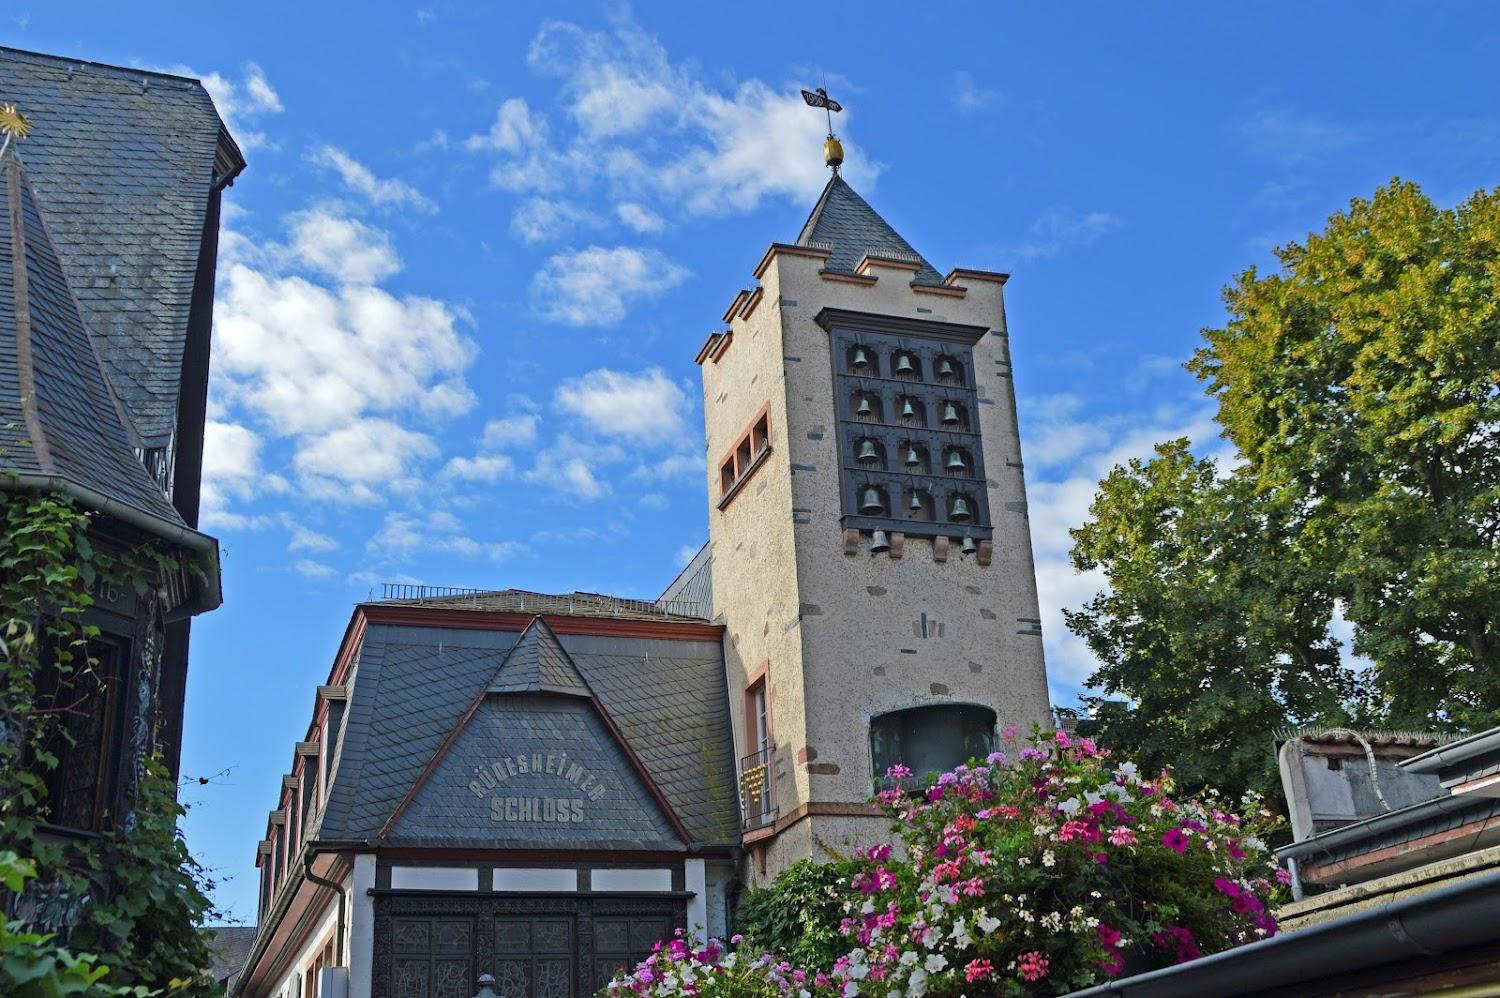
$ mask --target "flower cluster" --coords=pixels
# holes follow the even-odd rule
[[[855,983],[857,994],[934,996],[985,993],[1060,993],[1102,982],[1126,971],[1172,964],[1274,934],[1273,901],[1281,886],[1263,840],[1276,822],[1254,797],[1243,800],[1240,814],[1228,810],[1212,793],[1203,800],[1177,800],[1169,774],[1145,775],[1129,762],[1117,762],[1086,738],[1035,734],[1022,745],[1009,727],[1002,750],[939,777],[923,789],[907,790],[906,772],[890,773],[892,787],[876,797],[896,826],[906,857],[897,863],[886,845],[862,852],[866,867],[853,881],[865,899],[844,918],[842,930],[855,947],[831,969],[835,983]]]
[[[894,766],[876,800],[892,821],[897,842],[860,849],[849,887],[856,894],[837,927],[850,948],[831,967],[802,971],[742,946],[728,953],[716,943],[696,951],[679,937],[606,994],[795,996],[805,998],[1059,994],[1267,937],[1277,931],[1272,911],[1285,882],[1263,842],[1278,821],[1251,796],[1235,812],[1210,792],[1204,799],[1179,799],[1166,771],[1149,777],[1130,762],[1118,762],[1085,738],[1034,733],[1027,744],[1018,744],[1014,728],[1006,729],[1003,749],[914,788],[909,770]]]

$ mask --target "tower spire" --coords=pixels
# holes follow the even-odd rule
[[[813,91],[802,90],[801,93],[808,106],[825,108],[828,126],[828,132],[824,145],[825,162],[837,176],[844,157],[842,147],[833,130],[831,114],[842,110],[842,106],[827,95],[825,88],[820,87]]]

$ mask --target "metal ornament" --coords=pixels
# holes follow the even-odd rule
[[[808,106],[825,108],[828,127],[828,133],[824,145],[825,162],[836,176],[844,158],[842,146],[834,135],[831,113],[843,111],[841,105],[828,96],[824,88],[820,87],[813,91],[802,90],[801,95]]]
[[[872,487],[868,487],[863,490],[859,509],[862,514],[871,515],[881,514],[884,510],[884,506],[878,491]]]
[[[872,554],[890,551],[890,545],[886,532],[882,530],[875,530],[872,535],[871,541],[869,549]]]

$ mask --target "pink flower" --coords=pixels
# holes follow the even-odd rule
[[[1162,845],[1180,854],[1186,852],[1188,848],[1188,838],[1180,828],[1173,828],[1166,831],[1162,837]]]
[[[1001,731],[1002,739],[1008,742],[1015,740],[1018,730],[1018,725],[1013,723],[1006,725]]]
[[[1055,733],[1055,743],[1061,748],[1066,748],[1070,746],[1071,741],[1066,731],[1058,729]]]
[[[1290,885],[1292,881],[1292,876],[1289,870],[1282,867],[1277,867],[1275,874],[1276,879],[1283,885]]]
[[[1116,827],[1109,832],[1109,840],[1112,845],[1119,846],[1130,846],[1138,843],[1138,836],[1131,830],[1124,827]]]
[[[1112,947],[1116,945],[1122,937],[1122,934],[1116,929],[1101,921],[1097,927],[1097,932],[1101,942],[1108,947]]]
[[[975,959],[965,966],[965,980],[970,983],[988,978],[993,973],[993,967],[991,961],[987,959]]]
[[[1235,860],[1243,860],[1247,854],[1244,851],[1235,840],[1229,840],[1226,845],[1226,850]]]
[[[899,763],[890,766],[886,771],[886,777],[890,779],[900,779],[912,776],[912,770],[908,767]]]
[[[1029,951],[1018,956],[1017,964],[1021,977],[1028,982],[1034,982],[1045,978],[1049,974],[1050,961],[1039,951]]]

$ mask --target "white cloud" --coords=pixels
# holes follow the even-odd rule
[[[251,428],[217,418],[205,421],[201,495],[201,516],[205,525],[234,529],[254,529],[265,525],[260,519],[230,512],[230,499],[248,500],[264,493],[282,493],[289,489],[284,477],[267,472],[261,461],[263,441]]]
[[[578,206],[541,197],[532,197],[523,202],[514,212],[511,222],[511,230],[526,243],[533,244],[558,238],[577,227],[599,224],[599,219],[594,214]]]
[[[606,435],[628,437],[638,441],[670,440],[680,437],[684,430],[683,414],[688,401],[681,389],[658,367],[635,374],[599,368],[580,377],[566,380],[557,389],[554,402],[560,409],[581,417],[596,432]]]
[[[1253,153],[1277,161],[1286,166],[1299,166],[1325,159],[1346,149],[1360,140],[1361,132],[1355,128],[1284,110],[1262,110],[1249,117],[1240,127],[1240,137]]]
[[[288,551],[295,551],[325,552],[337,549],[340,545],[337,540],[329,536],[297,524],[290,524],[291,538],[288,544]]]
[[[661,293],[682,282],[689,273],[656,250],[623,246],[608,248],[591,246],[583,250],[553,255],[534,276],[531,285],[532,298],[540,313],[549,320],[570,325],[606,325],[618,322],[627,315],[627,302]]]
[[[689,545],[685,545],[679,547],[675,553],[674,559],[679,569],[686,567],[701,549],[701,546]]]
[[[514,541],[495,542],[479,540],[462,532],[463,522],[441,511],[430,515],[426,520],[410,514],[393,511],[386,514],[380,529],[366,544],[366,552],[390,560],[399,560],[417,554],[450,554],[471,558],[485,558],[496,562],[516,556],[526,550],[525,543]]]
[[[444,478],[488,482],[493,482],[510,473],[514,466],[512,459],[504,455],[478,455],[472,458],[459,456],[452,458],[444,467],[441,473]]]
[[[692,66],[673,62],[659,42],[636,25],[620,19],[610,31],[590,32],[568,22],[549,22],[540,29],[529,50],[528,63],[537,74],[558,79],[571,133],[557,139],[545,117],[519,97],[503,102],[489,131],[469,137],[466,148],[497,155],[490,179],[498,188],[520,193],[541,193],[603,182],[631,208],[620,213],[623,222],[637,232],[656,232],[662,208],[711,215],[752,210],[768,197],[785,197],[802,203],[816,194],[828,177],[819,153],[826,127],[822,117],[803,104],[795,85],[771,86],[760,80],[706,79]],[[880,171],[845,137],[846,173],[855,184],[873,179]]]
[[[661,216],[640,204],[632,202],[624,202],[616,206],[617,217],[628,227],[639,234],[656,234],[664,230],[665,223]]]
[[[621,460],[624,451],[613,445],[592,445],[580,442],[564,434],[551,447],[538,452],[534,466],[523,475],[527,481],[548,486],[568,496],[588,501],[598,500],[612,493],[612,487],[597,474],[595,469]]]
[[[482,438],[482,446],[487,449],[494,450],[515,446],[526,446],[532,444],[536,439],[539,416],[533,413],[519,415],[489,420],[485,425]]]
[[[398,297],[369,283],[391,273],[396,265],[388,236],[378,229],[319,210],[290,216],[292,236],[288,249],[265,249],[231,232],[223,258],[216,306],[214,401],[226,422],[251,429],[263,439],[287,439],[300,490],[307,497],[362,502],[377,501],[384,492],[412,487],[414,468],[438,453],[426,425],[470,410],[476,401],[463,376],[477,349],[457,328],[460,312],[441,301],[409,295]],[[312,266],[307,277],[282,272],[286,263]],[[324,273],[337,275],[333,288],[316,280]]]
[[[638,481],[657,481],[678,478],[692,480],[701,478],[704,472],[704,463],[702,457],[689,454],[673,454],[654,462],[639,465],[631,474],[631,478]]]
[[[434,456],[438,450],[436,443],[425,434],[409,430],[388,419],[378,418],[361,418],[328,432],[307,438],[298,449],[293,462],[296,469],[303,477],[353,485],[363,485],[378,493],[380,486],[404,476],[414,459]]]
[[[1081,213],[1065,210],[1054,210],[1041,215],[1029,228],[1026,240],[1001,248],[1001,255],[1009,260],[1030,261],[1055,256],[1069,250],[1089,245],[1118,228],[1122,222],[1115,214],[1099,211]]]
[[[293,213],[288,219],[292,237],[288,250],[296,261],[344,284],[376,284],[400,271],[402,262],[388,234],[354,219],[338,215],[321,208]]]
[[[985,88],[979,85],[969,71],[958,71],[954,77],[952,98],[955,109],[962,113],[977,113],[989,109],[1002,101],[1003,95],[998,91]]]
[[[424,213],[431,213],[437,210],[437,205],[408,182],[395,178],[377,178],[371,170],[341,149],[325,143],[308,158],[316,164],[330,168],[338,173],[344,184],[375,205],[381,207],[408,207]]]
[[[326,564],[310,559],[301,559],[293,566],[297,572],[305,577],[312,578],[327,578],[336,574],[336,569]]]

